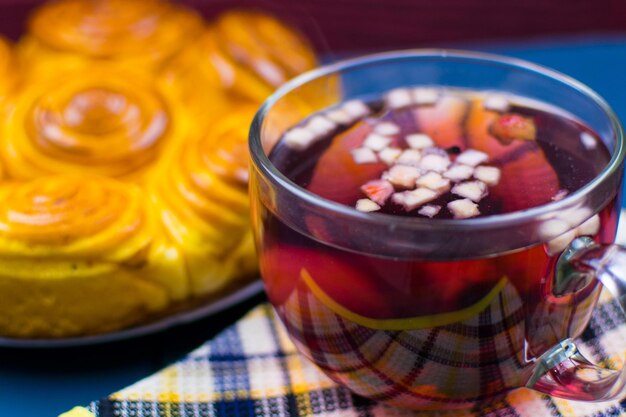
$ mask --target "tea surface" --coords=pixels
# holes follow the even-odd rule
[[[504,94],[473,91],[421,88],[392,90],[382,99],[365,102],[353,100],[313,115],[286,133],[270,155],[272,162],[290,179],[300,186],[324,198],[365,211],[377,211],[396,215],[440,218],[464,218],[501,214],[530,208],[558,200],[579,189],[593,179],[608,163],[610,156],[608,149],[593,131],[563,111],[519,97]]]

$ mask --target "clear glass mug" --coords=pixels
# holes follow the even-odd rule
[[[626,250],[613,244],[619,215],[624,146],[622,129],[613,111],[595,92],[569,77],[524,61],[483,54],[440,50],[417,50],[381,54],[337,63],[312,71],[291,81],[268,99],[256,116],[250,131],[252,216],[263,280],[270,300],[299,351],[336,382],[365,397],[412,409],[444,409],[469,407],[498,399],[515,388],[526,387],[555,396],[577,400],[600,401],[614,398],[623,390],[624,370],[603,368],[584,358],[573,341],[585,330],[604,287],[618,299],[622,313],[626,302]],[[609,164],[590,183],[559,201],[513,213],[462,220],[432,220],[366,213],[316,196],[291,182],[270,161],[268,156],[284,131],[318,110],[354,98],[378,97],[394,88],[423,85],[504,91],[562,108],[596,131],[612,154]],[[453,294],[465,304],[447,305]],[[552,245],[555,241],[563,245],[556,251]]]

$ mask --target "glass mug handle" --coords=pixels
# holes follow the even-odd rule
[[[586,359],[578,349],[573,340],[568,339],[558,344],[538,358],[534,372],[526,385],[526,387],[551,395],[574,400],[603,401],[617,398],[626,383],[626,365],[619,370],[603,368]],[[626,248],[616,244],[604,245],[598,244],[589,237],[585,236],[575,239],[559,258],[555,273],[555,285],[567,286],[571,282],[575,282],[585,276],[595,276],[612,294],[618,302],[623,314],[626,314]]]

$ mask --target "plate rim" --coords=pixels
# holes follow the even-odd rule
[[[0,337],[0,348],[66,348],[92,346],[133,339],[157,333],[202,319],[221,312],[259,294],[263,291],[263,283],[261,279],[257,279],[233,292],[212,302],[190,310],[173,314],[152,322],[116,331],[93,335],[55,339],[24,339]]]

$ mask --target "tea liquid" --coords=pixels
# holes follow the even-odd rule
[[[300,350],[332,377],[362,395],[402,405],[423,399],[425,405],[461,398],[468,404],[500,394],[525,383],[523,373],[532,368],[527,361],[565,338],[578,336],[586,324],[601,287],[590,282],[570,300],[565,293],[557,303],[550,284],[556,258],[568,242],[547,242],[486,258],[437,260],[379,257],[375,245],[388,245],[389,236],[376,236],[368,252],[337,248],[331,241],[336,229],[320,220],[303,219],[315,233],[315,238],[297,231],[282,221],[271,207],[257,204],[261,271],[269,297]],[[403,89],[370,101],[351,101],[313,115],[287,132],[270,154],[271,161],[289,179],[317,196],[371,213],[415,217],[417,221],[437,222],[441,219],[493,216],[524,210],[563,198],[587,184],[607,165],[611,155],[596,133],[563,111],[510,95],[461,90]],[[599,241],[613,242],[617,218],[613,203],[568,235],[589,234]],[[394,351],[390,362],[398,370],[382,376],[366,364],[380,359]],[[428,385],[411,382],[416,374]]]
[[[475,172],[487,167],[497,168],[499,179],[486,187],[483,198],[477,200],[479,216],[502,214],[526,209],[551,202],[577,190],[594,178],[608,163],[610,155],[604,144],[592,130],[562,111],[517,97],[458,90],[439,92],[432,103],[391,108],[388,101],[369,101],[361,111],[363,116],[348,123],[338,123],[332,120],[326,132],[318,132],[307,148],[295,149],[285,141],[279,142],[269,157],[283,174],[300,186],[326,199],[352,206],[359,200],[368,197],[362,190],[363,185],[385,176],[393,165],[415,166],[423,178],[430,170],[452,178],[449,189],[428,201],[429,205],[442,208],[432,219],[454,217],[446,204],[463,197],[450,191],[456,183],[477,182]],[[380,202],[380,212],[404,216],[420,216],[418,207],[409,210],[391,197]],[[428,155],[444,155],[448,164],[439,169],[432,165],[425,170],[421,165]],[[468,149],[485,153],[486,159],[475,165],[476,161],[456,162]],[[333,111],[325,111],[301,123],[305,127],[322,114],[330,120]],[[421,139],[433,141],[411,146],[411,139]],[[393,192],[417,188],[413,186],[395,186]],[[411,162],[411,154],[417,157]]]

